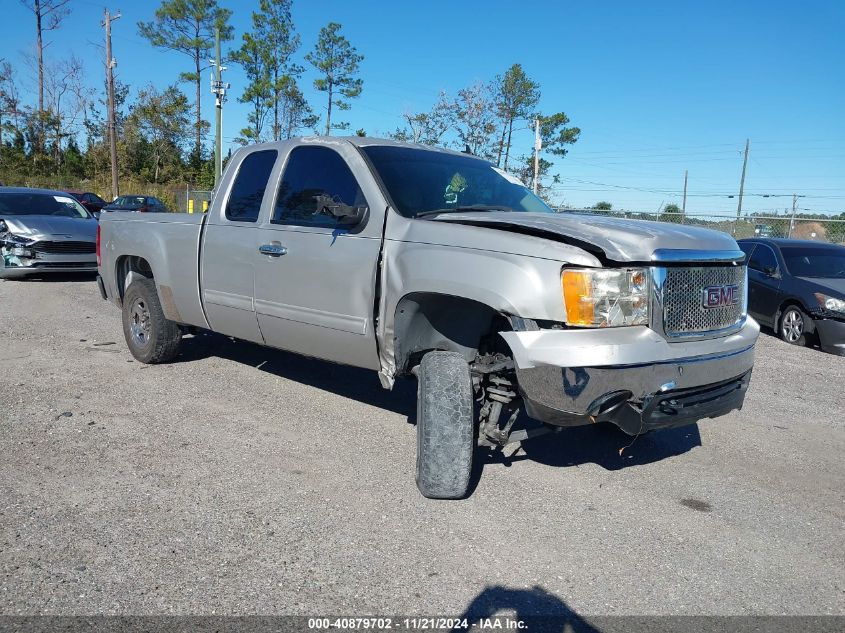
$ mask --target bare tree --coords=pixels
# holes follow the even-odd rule
[[[496,129],[494,106],[488,86],[477,83],[459,91],[457,100],[455,101],[456,129],[461,148],[467,147],[472,154],[486,158],[492,158],[492,136]]]
[[[49,115],[43,120],[49,123],[53,134],[53,154],[56,167],[60,167],[62,142],[68,135],[65,129],[74,127],[81,110],[79,102],[77,98],[70,99],[82,92],[84,71],[82,60],[72,55],[70,58],[48,67],[49,72],[45,84],[45,92]]]
[[[4,59],[0,59],[0,146],[2,146],[4,130],[11,128],[14,133],[20,132],[20,102],[14,75],[13,65]],[[11,119],[11,124],[5,122],[1,115],[8,115]]]
[[[38,109],[40,114],[44,112],[44,50],[49,43],[43,43],[43,32],[58,29],[63,19],[70,13],[69,0],[20,0],[21,4],[34,14],[36,22],[36,50],[38,73]],[[41,137],[39,141],[39,148],[43,149],[44,136],[42,123],[40,127]]]
[[[396,139],[433,146],[442,145],[444,135],[456,124],[456,108],[454,103],[450,102],[445,91],[440,91],[437,101],[429,112],[411,113],[407,112],[402,115],[406,122],[407,127],[398,129],[391,135]]]

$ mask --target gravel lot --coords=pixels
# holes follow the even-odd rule
[[[843,543],[845,472],[845,359],[785,345],[769,334],[760,337],[755,374],[743,412],[638,439],[621,457],[617,451],[631,439],[610,427],[585,427],[528,442],[514,457],[488,460],[473,496],[457,503],[422,499],[413,482],[415,384],[403,383],[392,392],[382,391],[375,375],[211,336],[189,338],[176,364],[148,367],[132,361],[123,340],[118,310],[102,301],[91,279],[0,281],[0,614],[459,614],[470,608],[582,614],[845,614],[845,549]]]

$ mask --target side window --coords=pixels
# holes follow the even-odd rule
[[[256,222],[259,216],[262,199],[273,167],[277,157],[277,150],[264,150],[250,153],[240,165],[225,208],[225,217],[230,220],[241,222]]]
[[[335,151],[325,147],[303,146],[292,150],[288,159],[277,196],[276,205],[272,219],[272,223],[335,228],[341,224],[338,219],[325,210],[323,202],[328,199],[355,207],[364,207],[367,203],[356,180],[345,160]]]
[[[750,268],[762,272],[777,268],[777,260],[772,250],[767,246],[760,244],[754,251],[749,263]]]

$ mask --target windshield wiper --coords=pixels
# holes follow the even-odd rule
[[[479,204],[475,205],[468,205],[431,210],[420,212],[415,215],[416,218],[444,213],[453,213],[479,211],[495,211],[514,212],[515,210],[510,207],[499,205],[492,205]]]

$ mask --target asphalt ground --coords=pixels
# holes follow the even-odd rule
[[[712,615],[845,614],[845,549],[843,537],[845,358],[789,346],[766,333],[760,337],[754,374],[744,409],[721,418],[641,437],[619,454],[632,439],[611,427],[592,425],[529,441],[513,455],[484,460],[472,497],[454,502],[424,500],[415,488],[415,383],[401,383],[392,393],[382,390],[375,375],[205,334],[188,338],[176,363],[149,367],[133,361],[124,344],[118,309],[102,301],[91,278],[65,278],[0,283],[0,614],[289,614],[310,615],[528,613],[599,615],[707,614]]]

